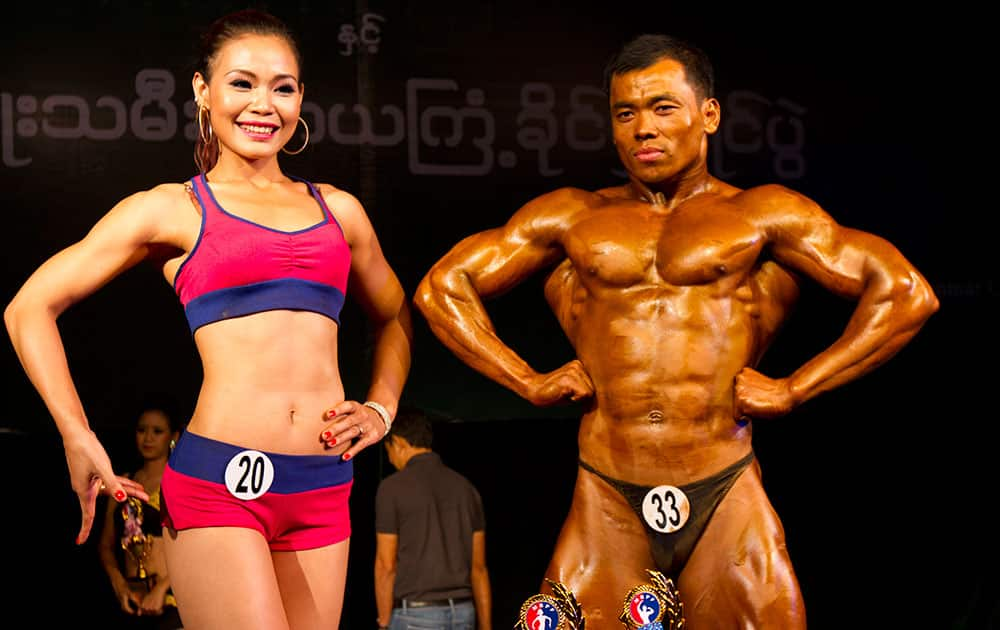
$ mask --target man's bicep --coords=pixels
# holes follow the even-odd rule
[[[516,211],[504,225],[470,235],[460,241],[432,267],[422,283],[418,294],[462,296],[471,292],[481,297],[489,297],[501,294],[512,288],[536,272],[552,266],[564,256],[563,243],[567,230],[572,226],[579,212],[586,210],[592,195],[583,191],[565,188],[547,193],[533,199]]]
[[[829,290],[845,298],[858,298],[874,276],[888,274],[901,258],[895,247],[881,237],[859,230],[842,226],[831,220],[818,222],[809,229],[801,229],[799,234],[784,232],[771,248],[777,262],[790,269],[803,273]]]
[[[804,195],[779,186],[768,186],[759,188],[752,202],[756,207],[757,215],[766,231],[769,249],[775,261],[787,269],[802,273],[836,294],[850,298],[859,296],[872,270],[871,256],[878,256],[892,246],[877,236],[841,225],[817,203]]]
[[[395,534],[376,532],[376,561],[383,567],[391,568],[396,565],[396,561],[398,545],[398,536]]]
[[[549,239],[531,236],[529,226],[508,225],[504,227],[485,231],[468,237],[455,246],[435,267],[431,274],[437,273],[437,279],[444,284],[451,282],[467,282],[478,295],[486,297],[502,294],[539,270],[552,265],[558,258],[560,251],[557,243]]]
[[[472,544],[472,567],[486,567],[486,553],[485,530],[473,531]]]
[[[391,551],[391,555],[394,556],[398,545],[398,535],[393,533],[376,532],[376,543],[379,550]]]

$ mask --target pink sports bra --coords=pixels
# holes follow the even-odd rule
[[[173,284],[183,306],[192,334],[201,326],[225,319],[271,310],[303,310],[323,314],[338,322],[345,297],[352,254],[341,228],[316,188],[309,182],[296,177],[291,178],[306,184],[323,212],[324,218],[317,224],[297,231],[287,232],[267,227],[228,213],[216,200],[202,173],[189,180],[201,208],[201,230],[193,250],[177,271]]]

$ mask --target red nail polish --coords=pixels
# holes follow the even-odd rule
[[[117,501],[121,502],[125,500],[126,496],[126,494],[123,490],[119,490],[114,493],[114,497]]]
[[[337,444],[337,442],[336,438],[331,438],[329,442],[329,444],[331,447]]]
[[[343,456],[343,460],[346,461],[350,460],[351,459],[351,455],[349,453],[345,453]]]
[[[320,438],[324,440],[325,441],[329,441],[332,435],[330,431],[324,431]]]

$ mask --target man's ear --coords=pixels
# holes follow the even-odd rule
[[[411,446],[409,442],[403,437],[398,435],[390,434],[387,439],[393,439],[393,446],[397,448],[403,449],[407,448]]]
[[[715,133],[718,130],[721,123],[721,106],[718,100],[714,98],[708,98],[703,101],[701,111],[703,119],[703,127],[706,133],[710,135]]]

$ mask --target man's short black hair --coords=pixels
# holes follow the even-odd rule
[[[390,435],[403,438],[413,447],[426,448],[431,448],[433,440],[433,434],[432,425],[426,413],[417,407],[404,406],[399,409],[392,423]]]
[[[607,62],[604,73],[604,85],[605,93],[610,94],[610,86],[612,77],[651,66],[663,59],[672,59],[680,63],[684,68],[687,81],[694,89],[699,98],[714,98],[714,71],[711,61],[705,52],[694,44],[677,37],[663,34],[648,33],[637,36],[625,43],[617,53]]]

